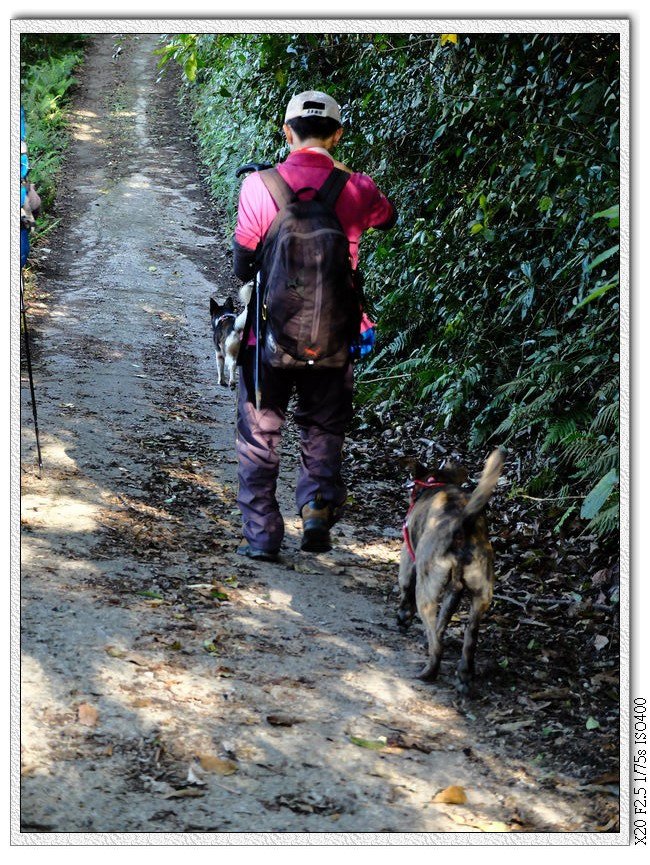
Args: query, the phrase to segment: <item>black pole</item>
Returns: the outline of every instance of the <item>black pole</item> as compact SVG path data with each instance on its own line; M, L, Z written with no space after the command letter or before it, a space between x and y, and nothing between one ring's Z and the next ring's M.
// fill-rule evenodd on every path
M262 305L261 298L261 287L259 271L256 274L256 332L255 355L255 373L254 378L256 410L259 412L261 409L262 396L261 391L261 348L260 344L261 336L261 309Z
M21 271L20 294L20 303L24 334L25 354L28 372L35 432L38 459L39 473L39 478L42 477L42 468L43 468L40 444L35 394L32 369L30 348L28 327L24 302L23 277L22 268Z

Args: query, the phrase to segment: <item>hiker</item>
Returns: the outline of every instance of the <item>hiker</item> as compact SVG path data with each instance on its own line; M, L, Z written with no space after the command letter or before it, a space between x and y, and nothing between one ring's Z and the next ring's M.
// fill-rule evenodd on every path
M26 128L24 108L20 107L20 126L21 148L20 162L21 194L20 204L21 208L20 239L20 266L22 270L28 259L30 248L29 235L34 226L40 210L41 201L32 183L28 182L29 163L26 140Z
M330 531L347 496L341 473L343 439L352 416L353 367L348 346L322 361L296 361L278 351L267 323L261 341L261 403L258 410L255 395L255 302L251 300L239 358L240 370L238 394L237 440L239 490L238 503L242 514L244 542L237 552L254 559L277 561L285 527L276 498L281 430L294 387L297 397L294 419L299 429L301 453L296 492L297 511L303 519L302 550L317 552L331 550ZM300 190L300 200L326 197L335 199L332 209L326 208L331 220L333 214L344 248L345 262L340 281L344 291L340 305L351 304L351 320L359 334L359 300L351 283L358 260L358 243L367 228L389 229L396 223L396 211L369 176L351 171L331 156L343 133L339 106L331 96L319 91L307 91L293 97L286 108L283 130L291 153L277 168L248 175L242 184L233 246L235 275L246 283L260 270L261 297L268 302L276 261L269 261L267 233L281 207L277 199ZM340 320L340 309L332 308L317 317L322 326L328 315ZM306 271L298 270L296 278L283 284L282 289L295 288ZM307 269L321 254L313 246L305 259ZM330 187L327 196L321 188L329 177ZM341 325L333 340L345 338ZM340 254L333 247L324 259ZM269 178L277 172L280 180ZM327 236L336 237L333 229ZM325 232L313 231L319 237Z

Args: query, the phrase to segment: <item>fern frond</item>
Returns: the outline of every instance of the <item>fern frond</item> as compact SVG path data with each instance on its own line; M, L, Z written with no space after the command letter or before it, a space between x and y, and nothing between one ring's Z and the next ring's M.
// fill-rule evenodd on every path
M610 429L614 429L618 430L619 426L620 408L618 400L602 408L595 417L591 425L592 431L600 431Z
M552 445L562 442L577 431L577 422L572 418L562 418L553 422L549 428L541 446L541 451L544 452L548 451Z
M619 518L620 508L618 500L606 509L598 513L588 524L588 529L595 532L600 537L616 532L619 527Z

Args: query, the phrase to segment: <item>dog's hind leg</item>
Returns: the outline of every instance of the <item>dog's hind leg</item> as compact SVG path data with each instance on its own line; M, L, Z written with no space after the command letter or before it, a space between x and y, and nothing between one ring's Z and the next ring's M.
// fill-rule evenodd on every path
M469 694L471 682L475 673L475 654L480 623L492 600L492 582L485 582L479 590L472 594L471 606L468 620L465 631L461 659L457 668L458 690L465 695Z
M217 385L224 385L224 356L218 350L216 353L217 377Z
M462 577L462 582L469 592L471 597L471 603L469 616L465 631L461 659L457 667L458 687L459 691L465 695L469 693L471 680L474 676L474 660L480 623L492 600L494 580L493 552L489 544L477 551L472 561L463 568Z
M225 360L225 367L228 373L228 386L230 389L234 389L236 384L236 363L234 358L228 353Z
M416 583L415 572L415 565L411 558L406 545L403 545L401 553L399 575L398 581L400 593L400 601L397 614L398 623L401 627L405 628L410 625L416 610L416 604L415 587Z
M452 579L451 583L441 604L436 624L436 629L439 641L443 637L451 618L457 610L463 593L463 586Z
M424 625L428 643L428 662L419 674L419 678L428 681L432 681L438 676L442 654L442 643L436 627L439 595L449 576L449 569L434 568L429 573L427 568L417 567L416 592L417 611Z
M235 329L227 336L225 347L225 366L229 375L229 379L228 384L231 389L235 389L237 378L237 358L241 341L239 332L237 329L238 318L235 322Z

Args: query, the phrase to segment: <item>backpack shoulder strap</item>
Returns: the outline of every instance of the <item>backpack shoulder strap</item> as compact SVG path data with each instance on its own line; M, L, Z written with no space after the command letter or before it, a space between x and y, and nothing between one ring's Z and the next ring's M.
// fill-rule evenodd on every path
M318 192L321 199L329 208L333 210L338 198L348 181L350 174L347 172L337 168L333 168Z
M293 200L294 192L280 174L276 168L269 168L259 172L260 178L266 187L276 205L280 209L288 204Z

